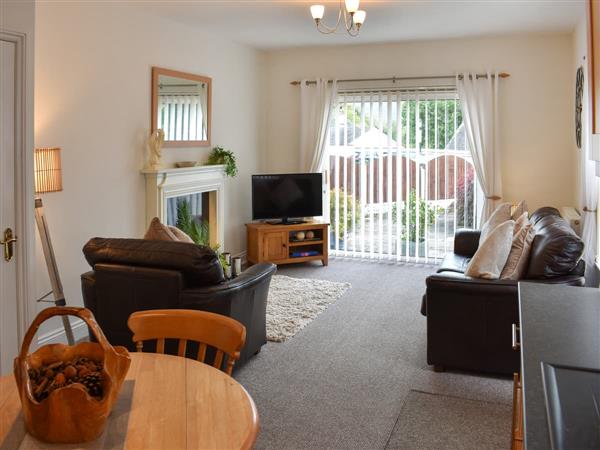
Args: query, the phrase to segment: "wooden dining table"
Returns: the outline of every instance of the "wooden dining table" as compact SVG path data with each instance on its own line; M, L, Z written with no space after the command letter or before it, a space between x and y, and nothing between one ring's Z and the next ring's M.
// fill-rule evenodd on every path
M208 365L183 357L149 353L131 353L131 364L118 399L108 420L106 428L102 435L94 441L75 445L52 445L41 442L27 434L22 417L20 401L13 375L0 377L0 449L157 449L250 449L254 446L259 428L258 413L253 400L244 388L230 376Z

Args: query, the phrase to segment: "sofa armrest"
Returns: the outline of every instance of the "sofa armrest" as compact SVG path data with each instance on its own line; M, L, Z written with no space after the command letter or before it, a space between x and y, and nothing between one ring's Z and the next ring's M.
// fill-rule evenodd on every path
M238 292L255 286L264 282L269 282L272 276L276 271L276 265L269 263L261 263L252 266L246 270L239 276L235 278L216 285L201 287L196 287L189 289L185 289L181 297L181 301L185 304L195 303L198 304L208 302L213 302L220 297L228 297Z
M459 299L469 298L474 299L484 298L497 299L516 298L518 294L518 282L511 280L489 280L469 277L461 273L455 272L445 271L428 276L426 280L426 292L422 299L421 306L421 314L427 317L428 305L431 302L449 302Z
M571 274L558 277L542 279L526 279L520 280L520 282L535 283L563 285L576 286L585 286L585 277L577 274Z
M88 271L88 272L81 274L81 283L84 306L92 311L96 311L97 303L95 292L95 282L96 284L95 273L92 271Z
M454 253L460 255L468 257L472 257L478 249L481 231L480 230L464 229L459 229L455 232L454 243Z
M456 293L464 293L484 295L490 294L495 295L500 293L505 294L516 294L518 282L513 280L491 280L469 277L463 274L455 272L443 272L429 276L426 280L428 293L431 290Z
M518 323L518 282L510 280L490 280L471 278L457 272L443 272L428 277L425 301L427 324L427 363L433 365L485 372L510 374L518 369L520 355L511 348L511 332L512 324Z
M251 267L236 278L213 286L185 289L181 292L179 308L201 310L228 316L241 323L246 327L246 343L241 353L240 362L246 360L259 351L267 341L266 324L266 313L269 289L272 276L276 271L276 266L269 263L261 263Z
M578 275L569 275L547 279L531 279L517 281L511 280L489 280L476 278L472 278L460 273L447 271L441 273L430 275L426 280L427 291L423 298L421 309L422 315L426 316L428 300L443 301L450 301L457 296L465 296L494 299L511 298L518 298L518 283L523 282L566 285L575 286L585 286L585 278Z

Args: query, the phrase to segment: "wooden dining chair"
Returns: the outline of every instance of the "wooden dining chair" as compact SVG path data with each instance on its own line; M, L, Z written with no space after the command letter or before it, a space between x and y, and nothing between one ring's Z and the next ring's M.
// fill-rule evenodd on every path
M246 339L246 329L242 324L232 318L217 314L203 311L174 309L136 311L128 318L128 325L132 332L137 351L142 351L144 341L156 340L156 353L164 353L166 339L178 339L178 356L186 357L187 342L192 341L200 344L196 359L201 362L205 362L208 347L213 347L216 351L212 366L222 371L224 356L227 355L226 367L223 371L230 376L234 365L239 358Z

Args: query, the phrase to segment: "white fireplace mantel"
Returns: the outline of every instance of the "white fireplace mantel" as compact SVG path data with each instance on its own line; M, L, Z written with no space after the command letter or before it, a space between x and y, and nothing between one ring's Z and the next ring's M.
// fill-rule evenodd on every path
M165 224L167 211L166 209L167 199L184 195L206 192L210 193L210 245L218 245L224 250L224 229L225 165L205 165L188 168L169 168L154 170L145 169L140 172L145 175L146 193L146 221L148 225L153 218L158 217Z

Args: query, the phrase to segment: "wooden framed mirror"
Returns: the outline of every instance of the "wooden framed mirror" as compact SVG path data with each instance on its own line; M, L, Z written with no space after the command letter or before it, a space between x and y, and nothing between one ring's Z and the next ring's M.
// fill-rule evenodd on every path
M152 67L152 85L151 130L162 129L165 134L164 147L179 147L210 146L211 126L211 78L157 67Z

